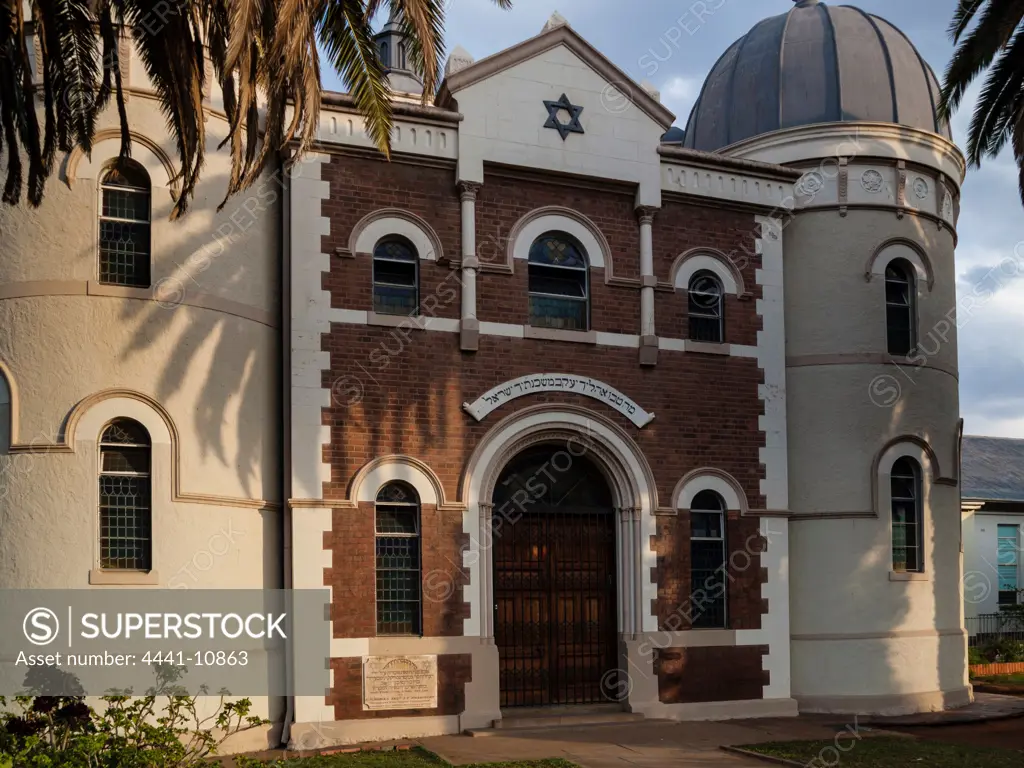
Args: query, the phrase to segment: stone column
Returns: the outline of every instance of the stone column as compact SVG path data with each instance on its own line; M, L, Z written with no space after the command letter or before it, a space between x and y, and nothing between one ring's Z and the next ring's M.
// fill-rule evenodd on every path
M479 260L476 254L475 203L478 191L481 185L475 182L461 181L458 185L461 203L462 251L461 255L462 289L460 343L462 351L475 352L479 347L479 325L476 308L476 276L479 269Z
M657 365L658 341L655 328L655 288L657 281L654 273L653 254L653 222L657 209L651 206L640 206L636 210L640 228L641 321L640 364L650 366Z
M467 588L477 590L480 608L480 636L483 643L494 644L494 630L493 621L494 611L493 588L493 541L492 518L493 504L480 502L479 507L476 570L478 585L470 583Z

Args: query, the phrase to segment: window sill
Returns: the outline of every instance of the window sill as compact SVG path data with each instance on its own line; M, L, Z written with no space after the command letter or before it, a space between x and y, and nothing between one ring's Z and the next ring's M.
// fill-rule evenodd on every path
M155 570L147 571L120 571L114 570L92 569L89 573L88 581L90 585L119 586L137 585L142 586L159 586L159 573Z
M694 341L687 339L684 345L684 350L687 352L726 356L730 356L732 351L729 343L715 343Z
M931 580L929 574L922 572L897 572L889 571L889 580L892 582L906 582L915 581L926 582Z
M420 315L405 315L378 313L374 311L367 312L367 325L385 327L406 327L410 324L415 327L420 327L422 324L422 319Z
M597 344L597 335L596 331L578 331L554 329L524 325L524 338L545 340L562 341L592 344Z

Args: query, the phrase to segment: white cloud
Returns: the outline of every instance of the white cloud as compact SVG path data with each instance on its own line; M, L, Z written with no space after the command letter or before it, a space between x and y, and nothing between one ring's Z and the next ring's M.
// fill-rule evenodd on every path
M696 99L700 92L703 81L703 77L677 76L672 76L660 87L662 103L676 115L678 124L684 124Z

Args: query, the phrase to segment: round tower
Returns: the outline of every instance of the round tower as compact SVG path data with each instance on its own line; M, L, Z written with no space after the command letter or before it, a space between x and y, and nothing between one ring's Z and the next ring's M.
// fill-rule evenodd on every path
M121 135L114 105L100 116L91 156L77 149L58 158L41 206L0 206L0 379L0 588L274 588L283 584L278 560L280 520L280 183L272 174L218 211L230 174L229 154L216 150L229 131L216 83L205 97L206 160L190 212L175 222L168 219L178 191L176 147L141 61L126 38L119 51L131 139L131 161L117 164Z
M685 146L804 170L793 199L778 213L784 224L788 437L791 527L790 574L793 694L804 711L900 713L955 707L969 702L962 614L958 472L959 421L954 253L964 159L936 114L940 88L931 69L903 33L883 19L852 7L802 0L788 13L764 20L725 52L707 79L686 130Z

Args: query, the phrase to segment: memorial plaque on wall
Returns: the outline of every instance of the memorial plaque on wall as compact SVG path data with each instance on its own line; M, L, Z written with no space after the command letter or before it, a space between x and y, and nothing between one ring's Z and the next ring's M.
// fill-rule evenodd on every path
M363 658L363 710L433 709L437 707L438 676L436 655L415 656L374 656Z

